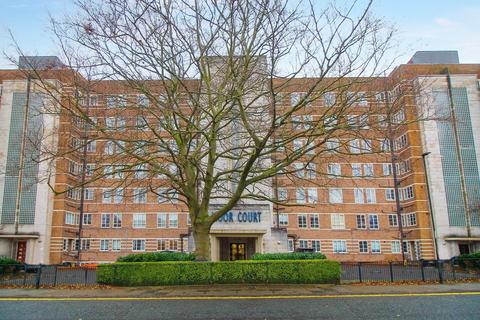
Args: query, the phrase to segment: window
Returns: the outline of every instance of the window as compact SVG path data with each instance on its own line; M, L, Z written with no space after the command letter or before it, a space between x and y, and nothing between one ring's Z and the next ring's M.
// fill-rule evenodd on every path
M113 217L113 222L112 227L115 228L121 228L122 226L122 214L120 213L115 213L111 216Z
M178 251L178 240L176 239L170 239L169 242L169 250L174 251Z
M158 197L157 199L158 203L177 203L178 201L178 194L176 190L170 190L166 188L159 188L157 189Z
M350 152L354 154L356 154L360 153L361 150L360 141L359 139L354 139L349 141Z
M83 225L91 225L92 223L92 214L90 213L84 213L83 216Z
M298 227L301 228L307 228L307 220L306 215L299 215L297 216L298 222Z
M147 202L147 192L146 188L134 188L133 191L133 202L137 204L143 204Z
M136 239L132 240L132 251L145 251L145 240L141 239Z
M178 214L174 213L170 213L169 215L169 219L168 224L169 228L177 228L178 226Z
M320 240L312 240L312 248L314 251L315 252L320 252L321 250L321 244Z
M356 204L363 204L364 202L364 194L363 189L359 188L354 188L354 200Z
M329 163L328 166L328 175L333 176L340 176L341 174L341 165L338 163Z
M81 239L81 250L90 250L91 242L91 240L89 239Z
M110 226L110 214L106 213L102 213L101 216L101 228L109 228Z
M389 152L390 150L390 140L388 139L382 139L380 143L381 147L381 151L384 152Z
M316 177L316 165L313 163L308 163L306 166L306 178L309 179L315 179Z
M157 228L166 228L167 226L167 215L164 213L158 213L157 216Z
M287 247L288 252L293 252L294 250L294 243L293 239L288 239L287 243L288 249Z
M306 240L299 240L299 248L308 248L308 241Z
M398 218L396 214L390 214L388 215L389 225L391 227L398 227Z
M325 106L330 107L334 105L336 101L336 94L332 92L328 92L323 95L324 101Z
M386 189L385 190L385 195L386 201L395 201L395 190L392 188L388 188Z
M374 177L374 169L373 164L365 164L363 165L364 171L364 176L369 177Z
M295 171L295 175L299 178L305 178L305 173L304 171L305 167L303 163L293 163L293 166Z
M295 130L301 130L302 128L302 121L300 116L292 116L292 128Z
M403 135L396 139L394 143L394 148L396 151L402 149L408 145L407 135L405 134L403 134Z
M73 225L78 224L78 219L77 215L72 212L66 211L65 214L65 224L69 225Z
M85 171L86 176L92 176L94 174L95 168L95 164L86 164Z
M376 194L375 189L371 188L368 188L364 189L366 197L366 203L368 204L372 204L376 203Z
M331 229L335 229L336 230L341 229L345 229L345 218L344 214L331 214Z
M347 251L347 249L346 240L333 240L333 252L336 253L346 253Z
M292 92L290 96L291 100L291 106L296 106L304 97L306 93L304 92Z
M408 241L404 241L403 244L403 249L404 253L408 253L409 251L409 245Z
M362 152L366 152L367 153L372 152L372 141L369 139L366 139L362 140Z
M144 108L149 106L149 100L147 96L143 94L141 94L137 96L137 105L140 107Z
M364 240L360 241L359 242L359 253L368 253L368 241L362 241Z
M381 253L381 245L379 240L372 240L371 243L371 252L374 253Z
M142 116L137 116L136 121L136 128L139 130L147 130L148 128L148 124L146 119Z
M416 213L410 213L406 214L403 214L402 217L402 226L408 227L415 226L416 226L417 222L416 221Z
M288 214L284 213L280 213L278 217L279 221L279 225L282 226L287 226L288 224Z
M281 201L287 201L288 196L287 189L285 188L277 188L277 192L278 200Z
M87 150L86 151L90 153L94 153L96 150L96 141L89 141L87 144L87 148L86 148Z
M387 163L383 163L383 175L385 176L389 176L393 174L392 165L393 164Z
M375 230L379 229L379 224L378 215L376 214L370 214L368 215L369 223L369 229L371 229Z
M295 152L300 151L303 147L306 141L305 139L295 139L293 142L293 149Z
M340 141L337 139L330 139L326 141L326 147L328 151L338 151L338 150L340 146Z
M135 168L134 178L137 179L143 179L147 177L147 165L145 164L138 164L140 165L136 165Z
M100 251L108 251L109 249L109 240L107 239L101 239L100 242Z
M331 117L326 117L324 120L324 126L326 130L330 130L335 128L337 126L338 122L338 118L335 116L329 116Z
M92 188L87 188L85 189L84 190L84 199L87 200L94 200L94 189Z
M146 226L146 214L144 213L136 213L134 214L133 215L133 228L145 228Z
M310 228L317 229L319 228L319 216L316 214L311 214L310 217Z
M307 188L308 203L314 204L318 203L318 195L317 188Z
M121 249L121 240L119 239L115 239L113 240L112 241L112 251L120 251Z
M119 204L123 202L123 188L119 188L114 190L114 202L115 204Z
M365 215L356 215L356 219L357 229L366 229L366 219Z
M338 188L330 188L329 191L329 202L333 204L336 203L343 203L343 194L342 189Z
M401 253L400 245L400 241L396 240L392 241L391 242L391 251L394 255L395 254Z
M296 202L300 204L304 204L306 203L306 199L305 190L302 188L297 188L296 191Z
M413 186L409 186L405 188L404 187L403 193L404 195L403 199L406 200L413 199L414 197L414 191Z
M166 239L158 239L157 244L157 251L163 251L167 250L166 241Z
M362 175L362 171L361 164L356 163L352 163L354 164L351 164L352 170L352 176L355 177L361 177Z
M102 203L112 203L113 194L113 190L111 189L104 189L102 195Z

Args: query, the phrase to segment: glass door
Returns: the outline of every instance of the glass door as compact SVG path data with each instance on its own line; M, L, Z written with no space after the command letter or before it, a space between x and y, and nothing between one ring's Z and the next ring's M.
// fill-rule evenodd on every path
M230 246L230 260L233 261L242 260L246 260L246 244L244 243L231 243Z

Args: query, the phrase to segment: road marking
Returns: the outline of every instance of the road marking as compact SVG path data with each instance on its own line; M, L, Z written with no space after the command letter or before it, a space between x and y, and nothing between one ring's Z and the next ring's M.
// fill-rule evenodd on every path
M432 293L406 293L384 294L343 294L335 295L300 295L286 296L284 295L274 296L199 296L181 297L177 296L167 297L0 297L0 301L140 301L163 300L233 300L276 299L323 299L346 298L362 298L385 297L411 297L434 296L463 296L480 295L480 291L478 292L454 292Z

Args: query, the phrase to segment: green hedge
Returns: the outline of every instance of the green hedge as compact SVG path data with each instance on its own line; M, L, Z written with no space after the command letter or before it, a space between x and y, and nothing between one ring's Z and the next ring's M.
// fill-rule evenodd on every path
M150 262L171 261L191 261L195 260L195 255L192 253L170 252L150 252L152 253L131 254L126 256L120 257L116 260L119 262Z
M97 282L107 284L125 286L146 286L165 285L198 284L273 283L312 283L316 284L327 283L339 283L341 271L339 262L327 260L284 260L280 261L247 261L225 262L156 262L134 263L116 263L99 265L97 271Z
M315 253L290 252L288 253L257 253L252 256L252 260L317 260L326 259L325 255L319 252Z
M20 262L19 262L14 259L2 256L0 256L0 265L7 265L20 264Z
M471 268L480 269L480 252L475 252L477 253L466 254L458 256L456 259L461 267L467 268Z

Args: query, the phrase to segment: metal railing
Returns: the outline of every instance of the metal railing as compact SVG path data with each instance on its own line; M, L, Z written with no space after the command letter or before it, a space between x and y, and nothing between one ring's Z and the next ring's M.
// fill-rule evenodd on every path
M91 267L73 267L58 265L39 265L20 264L16 265L0 265L0 286L18 286L33 287L48 286L54 287L58 285L96 285L96 269Z
M379 263L375 262L345 262L341 264L341 282L406 282L410 281L439 282L472 279L480 279L480 259L454 260L425 260L410 262L405 265L400 262ZM39 287L54 287L60 285L96 285L96 268L89 266L74 267L58 265L40 265L19 264L15 265L0 265L0 286Z
M480 259L473 259L463 263L453 259L451 260L423 260L410 262L406 264L399 262L378 263L366 262L342 263L342 275L341 280L348 282L392 282L425 281L437 281L441 283L448 280L480 279Z

